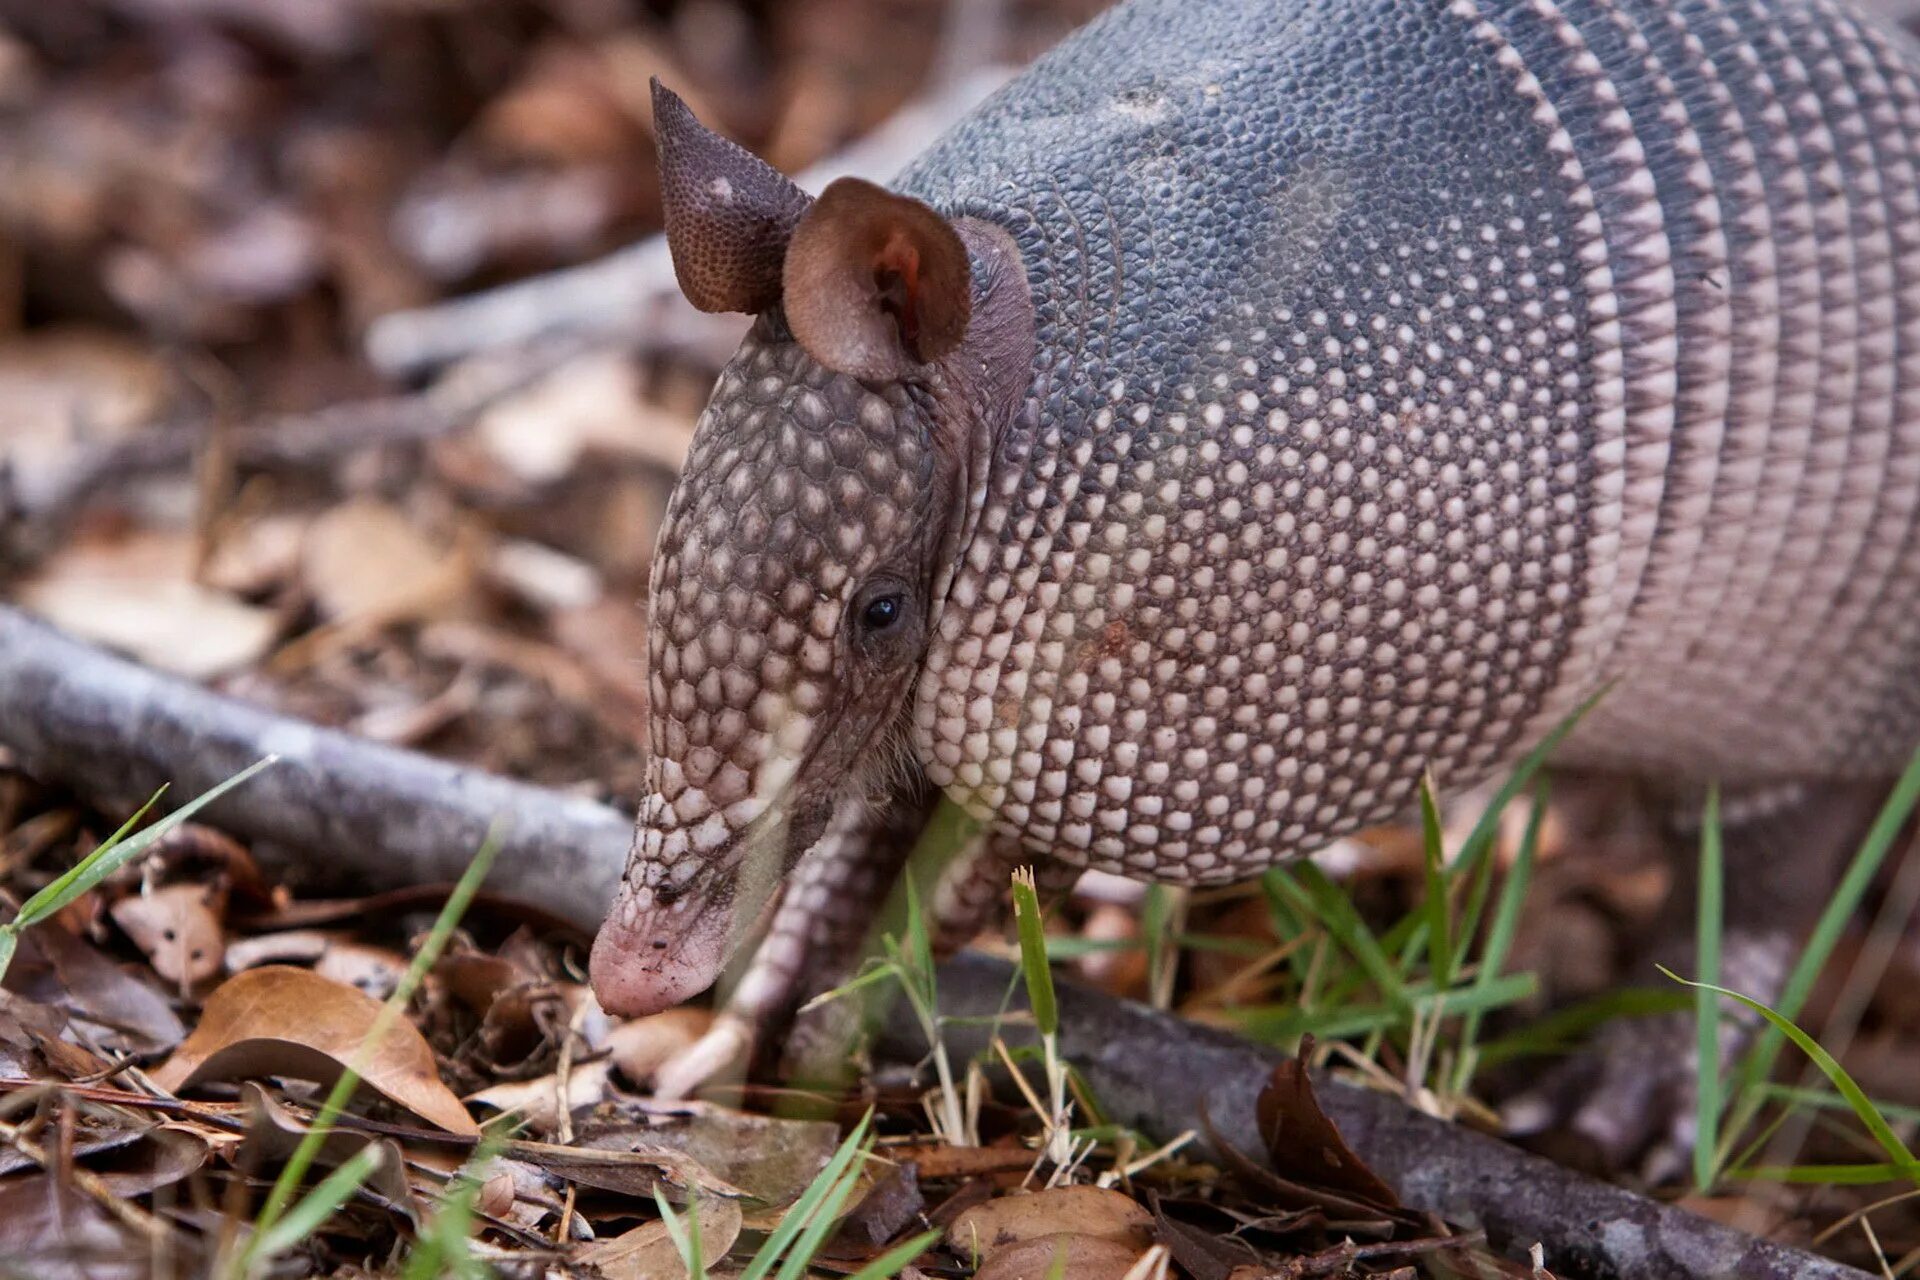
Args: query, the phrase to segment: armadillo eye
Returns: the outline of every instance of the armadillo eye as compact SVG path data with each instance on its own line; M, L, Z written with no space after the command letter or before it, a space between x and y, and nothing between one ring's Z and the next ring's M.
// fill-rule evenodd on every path
M883 630L893 625L899 618L901 611L899 596L889 595L875 598L866 605L861 615L863 625L869 630L875 631Z

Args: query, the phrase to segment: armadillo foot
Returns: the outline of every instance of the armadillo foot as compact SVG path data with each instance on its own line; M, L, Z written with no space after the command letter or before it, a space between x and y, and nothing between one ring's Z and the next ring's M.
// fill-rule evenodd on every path
M751 1021L730 1011L723 1011L699 1039L667 1060L654 1076L653 1095L660 1100L689 1099L699 1092L717 1085L736 1082L744 1078L756 1043L755 1027Z

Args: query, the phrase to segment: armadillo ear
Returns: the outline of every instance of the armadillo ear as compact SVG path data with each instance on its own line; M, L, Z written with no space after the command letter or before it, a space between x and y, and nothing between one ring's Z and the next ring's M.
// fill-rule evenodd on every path
M822 366L875 382L896 379L952 350L965 336L971 308L971 283L967 251L953 227L929 206L855 178L841 178L830 184L799 222L787 251L783 297L790 329L803 348Z
M656 76L651 84L667 238L679 285L691 304L704 311L760 313L780 301L783 262L795 227L810 204L810 197L764 161L702 125L680 97L664 87Z

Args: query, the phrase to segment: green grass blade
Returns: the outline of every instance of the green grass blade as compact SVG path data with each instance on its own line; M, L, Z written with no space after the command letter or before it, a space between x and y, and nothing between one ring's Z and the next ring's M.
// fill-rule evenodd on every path
M1778 1011L1789 1021L1798 1017L1819 975L1850 920L1920 798L1920 750L1916 750L1819 919L1778 1000ZM1756 1090L1770 1075L1783 1045L1783 1033L1771 1026L1764 1029L1742 1062L1738 1076L1736 1118L1729 1126L1729 1132L1737 1132L1757 1109Z
M1308 861L1292 870L1277 868L1270 875L1276 887L1299 913L1317 922L1352 957L1390 1003L1406 1003L1405 982L1370 928L1365 924L1346 892L1330 880L1319 868Z
M1171 894L1166 886L1153 884L1148 886L1142 905L1142 934L1148 947L1148 989L1152 1002L1158 1003L1161 993L1167 990L1167 967L1176 961L1178 952L1174 937L1174 911Z
M1540 835L1547 806L1546 788L1537 789L1515 860L1502 885L1474 982L1476 988L1488 987L1499 979L1501 970L1511 950L1536 862ZM1472 1068L1481 1058L1477 1043L1483 1015L1475 1010L1465 1015L1460 1038L1462 1071L1457 1085L1463 1092L1470 1082ZM1483 865L1490 868L1493 860L1489 859Z
M1290 1005L1248 1006L1221 1011L1239 1034L1264 1042L1284 1045L1309 1032L1325 1040L1394 1029L1406 1025L1412 1004L1438 1005L1437 1016L1455 1016L1473 1012L1484 1013L1533 997L1539 990L1537 975L1517 973L1485 985L1436 992L1427 982L1406 987L1407 1002L1332 1005L1320 1010L1309 1010Z
M847 1280L892 1280L901 1269L918 1257L940 1239L941 1231L929 1231L896 1246L866 1264L859 1270L851 1275Z
M828 1234L835 1226L860 1180L861 1169L856 1166L847 1169L816 1208L784 1259L775 1280L803 1280Z
M1425 888L1425 913L1430 961L1429 968L1436 986L1443 989L1452 985L1455 961L1450 897L1441 818L1432 775L1428 772L1422 776L1419 788L1419 800L1422 824Z
M1455 875L1471 873L1492 848L1501 815L1509 803L1532 783L1550 756L1588 713L1612 689L1612 682L1608 682L1582 702L1530 751L1525 755L1496 792L1465 840L1454 863Z
M925 1006L932 1007L937 1003L937 993L933 990L935 965L930 936L915 877L909 874L905 879L905 891L907 902L907 918L904 924L902 939L906 968L911 977L914 990Z
M1048 955L1048 946L1033 872L1029 867L1014 872L1012 880L1012 894L1019 940L1022 968L1036 1025L1043 1036L1057 1035L1059 1021L1058 1010Z
M1488 1066L1520 1057L1543 1056L1567 1052L1576 1047L1594 1028L1619 1018L1660 1016L1692 1009L1692 995L1667 989L1636 987L1617 990L1578 1003L1479 1047L1480 1064Z
M687 1221L683 1221L656 1184L653 1196L662 1221L684 1265L691 1280L704 1280L706 1270L703 1255L703 1242L699 1233L697 1196L689 1200Z
M268 756L157 821L153 826L130 836L124 834L159 799L159 793L117 832L82 861L24 902L13 923L16 928L26 928L51 916L145 852L155 842L220 797L239 786L277 761L278 756Z
M1867 1164L1824 1164L1785 1166L1760 1166L1739 1171L1736 1176L1744 1180L1835 1186L1863 1186L1910 1180L1920 1181L1920 1165L1903 1165L1891 1163L1871 1163Z
M1767 1099L1779 1101L1792 1107L1816 1110L1845 1110L1849 1108L1845 1100L1837 1095L1820 1090L1779 1084L1763 1085L1763 1094ZM1875 1107L1890 1120L1920 1127L1920 1106L1893 1104L1880 1099L1874 1099Z
M1702 824L1697 909L1697 969L1700 986L1696 987L1696 1135L1692 1163L1696 1190L1705 1195L1717 1178L1718 1130L1722 1107L1720 1047L1720 1000L1714 990L1721 981L1724 886L1724 873L1720 797L1717 784L1709 789Z
M479 1174L486 1169L506 1138L497 1128L484 1135L436 1208L418 1244L408 1256L403 1273L404 1280L442 1280L449 1275L460 1280L487 1280L493 1272L472 1257L469 1246L476 1201L483 1184Z
M310 1192L268 1228L260 1230L249 1244L247 1252L251 1258L264 1261L294 1247L311 1235L351 1197L357 1192L377 1168L382 1158L382 1147L369 1143L340 1165Z
M816 1008L857 993L864 989L891 979L906 981L901 963L889 960L871 963L863 972L847 982L813 997L800 1008L799 1013L806 1013Z
M763 1280L782 1253L795 1239L852 1163L864 1153L863 1146L872 1118L870 1110L848 1135L800 1197L786 1212L779 1225L769 1236L741 1274L740 1280Z
M1276 938L1284 944L1307 934L1311 929L1310 918L1296 910L1273 882L1277 870L1263 874L1260 883L1261 891L1268 910L1269 921ZM1311 978L1313 947L1302 944L1289 948L1286 962L1298 987L1305 989Z
M392 993L384 1003L353 1058L330 1089L312 1123L279 1174L256 1223L256 1240L269 1234L284 1211L358 1083L362 1068L406 1009L415 991L440 955L490 869L499 849L498 829L491 831L446 901L430 933ZM242 1269L249 1272L260 1256L251 1247L242 1260Z
M1920 1183L1920 1163L1853 1079L1827 1051L1783 1014L1740 993L1722 987L1709 987L1712 991L1735 1000L1757 1013L1811 1059L1845 1100L1856 1117L1897 1165L1914 1170L1915 1181ZM1666 976L1689 986L1700 987L1708 984L1687 982L1663 967Z

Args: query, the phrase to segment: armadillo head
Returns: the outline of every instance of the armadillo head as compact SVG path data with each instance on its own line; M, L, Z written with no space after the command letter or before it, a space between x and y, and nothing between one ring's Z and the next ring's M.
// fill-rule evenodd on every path
M630 1015L663 1009L708 987L839 805L863 802L903 750L902 722L940 597L978 511L992 440L1031 380L1032 310L1017 252L1004 232L971 220L950 221L921 203L854 179L837 180L815 201L752 155L703 128L678 98L654 84L668 238L681 288L698 308L756 315L750 335L719 378L668 510L651 577L649 785L624 881L591 953L592 985L605 1008Z

